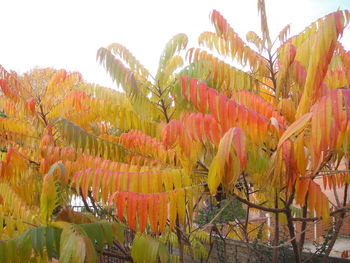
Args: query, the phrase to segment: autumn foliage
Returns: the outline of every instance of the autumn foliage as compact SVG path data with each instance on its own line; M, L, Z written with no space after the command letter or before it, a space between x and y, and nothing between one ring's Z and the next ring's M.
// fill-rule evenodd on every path
M193 259L206 258L210 233L193 222L193 216L207 198L213 206L221 199L236 199L243 203L249 216L250 208L275 214L288 229L296 263L301 261L301 250L305 237L296 238L295 221L308 222L322 220L327 223L334 217L338 233L342 221L349 209L346 195L337 197L337 204L330 203L324 189L344 189L346 194L350 183L349 166L350 128L350 52L344 49L339 40L350 20L350 12L339 10L316 21L298 35L288 38L289 26L285 27L273 42L270 38L264 1L258 0L258 8L261 18L261 37L252 31L247 34L245 43L218 11L213 10L209 16L216 32L204 32L198 37L199 47L187 48L187 35L177 34L167 43L159 61L159 69L154 77L123 45L115 43L98 50L97 59L113 79L125 91L121 92L87 83L79 73L50 69L35 69L22 75L8 71L0 66L0 109L3 115L0 119L1 164L0 169L0 262L47 262L55 258L62 262L97 262L99 255L112 255L117 258L138 262L156 262L183 261L186 253ZM71 207L77 202L83 202L86 211L73 211ZM179 250L179 257L168 252L168 246ZM293 212L298 209L304 211L301 217ZM227 58L243 67L239 70ZM251 226L247 223L242 229L247 232ZM274 47L278 40L281 46Z

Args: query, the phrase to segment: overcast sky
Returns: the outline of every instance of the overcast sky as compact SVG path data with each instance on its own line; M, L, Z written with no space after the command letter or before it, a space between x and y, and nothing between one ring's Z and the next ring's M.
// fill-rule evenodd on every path
M56 0L0 0L0 23L1 27L0 50L0 64L9 69L24 72L34 67L45 67L64 68L68 70L81 72L85 80L109 87L116 87L109 78L102 67L96 63L96 52L99 47L115 42L123 44L134 54L143 65L154 73L158 64L160 54L166 42L174 35L178 33L186 33L190 39L190 46L196 45L198 35L204 31L214 31L209 21L209 14L212 9L216 9L222 13L240 36L245 39L245 34L252 29L260 34L260 27L256 0L197 0L158 0L141 0L137 1L127 0L116 0L112 1L102 0ZM270 31L272 38L287 24L291 23L291 35L296 34L318 18L338 9L350 9L350 0L265 0ZM350 50L350 29L345 31L343 43L346 49Z

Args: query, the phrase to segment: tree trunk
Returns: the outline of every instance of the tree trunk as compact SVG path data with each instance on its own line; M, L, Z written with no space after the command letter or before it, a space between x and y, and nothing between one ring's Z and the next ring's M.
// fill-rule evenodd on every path
M302 253L304 245L306 234L307 221L303 221L301 225L301 231L300 238L298 246L299 246L299 253L302 258ZM302 214L302 218L306 218L307 216L307 207L308 195L306 195L305 199L305 203L303 207Z
M278 261L279 247L279 213L275 213L275 223L274 240L273 244L274 246L272 256L272 263L277 263ZM276 192L275 203L275 208L278 208L278 197Z
M291 211L289 207L287 207L286 215L287 219L287 224L289 232L289 235L291 239L291 244L292 244L295 261L296 263L300 263L301 261L301 257L299 251L297 241L296 243L295 231L292 219Z
M179 251L179 263L184 263L184 245L183 243L182 236L180 228L179 220L177 218L176 224L177 228L176 226L176 233L178 241Z

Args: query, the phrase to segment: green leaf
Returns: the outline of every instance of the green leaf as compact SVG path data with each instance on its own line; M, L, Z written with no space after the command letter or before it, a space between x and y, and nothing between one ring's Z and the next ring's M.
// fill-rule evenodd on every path
M5 255L4 259L4 263L6 262L7 263L16 262L18 257L17 255L17 251L16 240L14 239L12 239L5 242L4 251L4 255Z
M135 263L141 263L145 262L145 253L147 250L147 242L145 238L142 237L144 236L137 235L134 239L133 243L131 247L131 256L132 258ZM151 261L150 263L152 263Z
M64 227L61 235L60 246L60 254L59 263L89 263L96 262L97 257L96 256L96 252L94 248L93 244L82 227L79 225L71 224L67 223Z
M107 223L109 224L101 224L101 227L103 231L105 239L110 246L113 244L113 231L111 225L111 224Z
M6 257L5 250L5 243L4 241L0 241L0 263L2 263L6 262L6 258L4 257Z
M113 235L117 238L119 242L124 243L125 241L125 237L124 235L126 227L125 225L118 223L114 223L113 225L112 223Z
M50 260L53 257L54 253L54 236L53 227L47 227L46 230L46 244L47 254Z
M135 263L145 263L143 262L151 263L156 262L158 258L158 254L160 242L159 241L147 236L143 235L137 235L134 240L131 249L131 255ZM162 251L162 256L163 260L165 258L164 251Z
M29 233L33 230L27 230L19 237L17 243L17 247L18 251L21 251L20 256L20 258L22 262L26 262L30 259L32 251L31 238L31 233ZM0 255L1 257L1 249L0 251ZM1 262L1 258L0 257L0 262Z
M43 227L38 227L40 228L33 229L31 232L32 248L33 246L34 251L40 255L42 258L43 254L43 249L44 243L43 238L44 240L44 234Z
M164 244L160 243L159 246L159 258L161 262L161 263L165 263L169 262L169 254L168 250Z
M54 238L54 246L56 249L57 256L59 254L60 248L60 241L62 230L58 228L54 227L53 226Z
M63 177L66 173L66 171L64 166L63 163L58 162L54 164L50 167L50 168L48 172L48 174L52 175L56 168L59 167L62 175Z
M93 243L95 243L98 249L101 250L103 249L104 241L103 233L101 230L100 223L95 223L91 224L82 224L81 227L83 228L87 235Z
M102 250L104 245L107 243L111 246L116 236L118 236L118 239L123 241L123 238L120 237L122 231L123 234L124 232L124 228L119 227L120 224L116 223L105 222L100 222L86 224L82 224L80 225L82 229L86 232L87 236L91 239L92 242L96 244L99 249ZM119 229L121 231L114 231L115 228Z
M72 144L76 150L80 148L86 153L88 149L90 154L101 157L106 157L104 156L106 148L107 147L112 148L116 152L121 153L117 155L110 155L112 160L123 161L128 151L128 150L121 145L98 137L94 135L89 133L80 127L66 119L61 119L60 121L62 124L62 129L61 131L63 136L68 142ZM91 142L91 146L89 149L87 142ZM70 133L74 133L74 137L72 139ZM67 133L66 127L69 128ZM91 150L94 149L94 152Z

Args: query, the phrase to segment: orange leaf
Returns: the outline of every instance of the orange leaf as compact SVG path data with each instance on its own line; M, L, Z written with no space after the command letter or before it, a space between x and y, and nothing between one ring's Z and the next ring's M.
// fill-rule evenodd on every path
M35 98L31 97L33 98L31 98L27 101L27 105L29 110L33 115L35 112L36 101Z
M179 222L184 225L186 212L185 203L185 193L184 189L180 188L175 190L176 194L177 207L177 211L179 219Z
M303 206L305 201L306 194L309 188L310 180L309 178L300 178L298 181L296 194L297 202L301 205L299 206Z
M168 213L168 197L166 193L161 193L159 196L159 232L162 233L165 227L167 221Z
M177 206L176 197L176 193L175 191L171 191L169 194L170 206L170 215L169 217L170 221L169 228L172 229L174 228L177 216Z
M317 196L317 192L316 185L311 179L310 181L308 195L308 204L310 211L313 211L315 208L316 202L318 197Z
M298 132L304 128L312 117L312 113L307 113L299 118L298 120L292 123L282 135L280 139L278 144L278 148L288 139L294 134Z

